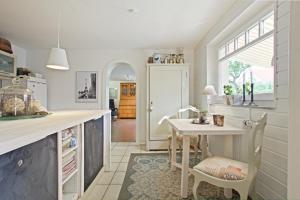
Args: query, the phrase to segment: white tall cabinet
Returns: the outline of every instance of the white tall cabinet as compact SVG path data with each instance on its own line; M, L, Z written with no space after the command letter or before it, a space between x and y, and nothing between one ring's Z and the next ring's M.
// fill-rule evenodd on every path
M170 133L168 125L166 123L158 124L161 118L167 115L169 116L175 114L179 109L189 105L189 64L148 64L147 67L147 147L149 150L154 149L166 149L168 146L167 138Z
M44 107L47 108L47 83L46 79L44 79L33 77L24 77L22 82L26 88L30 89L32 91L32 95L33 99L39 100Z

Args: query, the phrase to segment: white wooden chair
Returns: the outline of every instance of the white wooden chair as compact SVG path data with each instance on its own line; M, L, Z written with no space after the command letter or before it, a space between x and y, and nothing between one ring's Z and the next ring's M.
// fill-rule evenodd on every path
M201 136L191 136L190 139L190 147L195 153L195 157L197 156L198 152L200 149L200 144ZM184 118L183 117L186 112L189 116L190 112L195 113L196 113L199 118L199 110L196 108L192 106L189 106L185 108L179 110L176 115L178 119ZM177 134L176 138L176 142L178 145L181 152L182 152L183 139L181 135ZM168 146L169 158L169 162L171 159L171 150L172 138L172 134L168 136Z
M267 119L267 114L263 114L261 118L257 121L248 121L247 126L246 126L249 131L247 133L249 143L248 144L248 163L241 162L222 157L215 156L207 158L201 162L192 169L192 173L195 178L193 189L193 194L195 199L198 199L197 194L197 189L200 183L200 182L204 181L214 185L228 189L235 189L240 195L240 200L247 200L249 192L252 186L253 191L254 199L256 199L255 187L255 182L257 173L261 163L261 159L262 149L264 130L266 125Z

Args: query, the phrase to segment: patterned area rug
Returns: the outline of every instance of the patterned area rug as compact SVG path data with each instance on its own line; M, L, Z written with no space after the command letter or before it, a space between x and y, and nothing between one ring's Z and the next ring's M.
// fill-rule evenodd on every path
M180 188L181 170L171 171L167 153L150 153L140 154L131 154L122 188L119 195L119 200L176 200L180 199ZM205 200L220 200L226 199L221 188L202 182L198 188L199 198ZM195 158L194 154L190 154L190 168L200 162L200 155ZM194 183L193 176L189 176L189 199L193 199L192 191L193 181ZM237 200L239 199L239 195L234 192L232 199ZM177 153L177 162L181 162L181 156Z

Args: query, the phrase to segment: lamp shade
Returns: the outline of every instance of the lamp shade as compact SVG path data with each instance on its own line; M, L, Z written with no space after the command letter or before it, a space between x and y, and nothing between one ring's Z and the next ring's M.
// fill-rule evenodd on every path
M52 48L50 51L50 52L47 64L46 66L49 68L61 70L69 70L69 65L65 49L59 48Z
M216 91L213 85L208 85L204 88L203 93L203 95L208 95L206 96L211 95L217 95Z

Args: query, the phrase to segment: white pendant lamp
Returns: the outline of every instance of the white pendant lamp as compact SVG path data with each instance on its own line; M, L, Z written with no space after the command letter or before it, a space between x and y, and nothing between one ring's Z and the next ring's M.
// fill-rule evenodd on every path
M46 67L59 70L69 70L69 65L67 57L66 50L61 48L60 47L60 24L61 12L59 11L58 21L57 34L57 48L51 48L48 60Z

